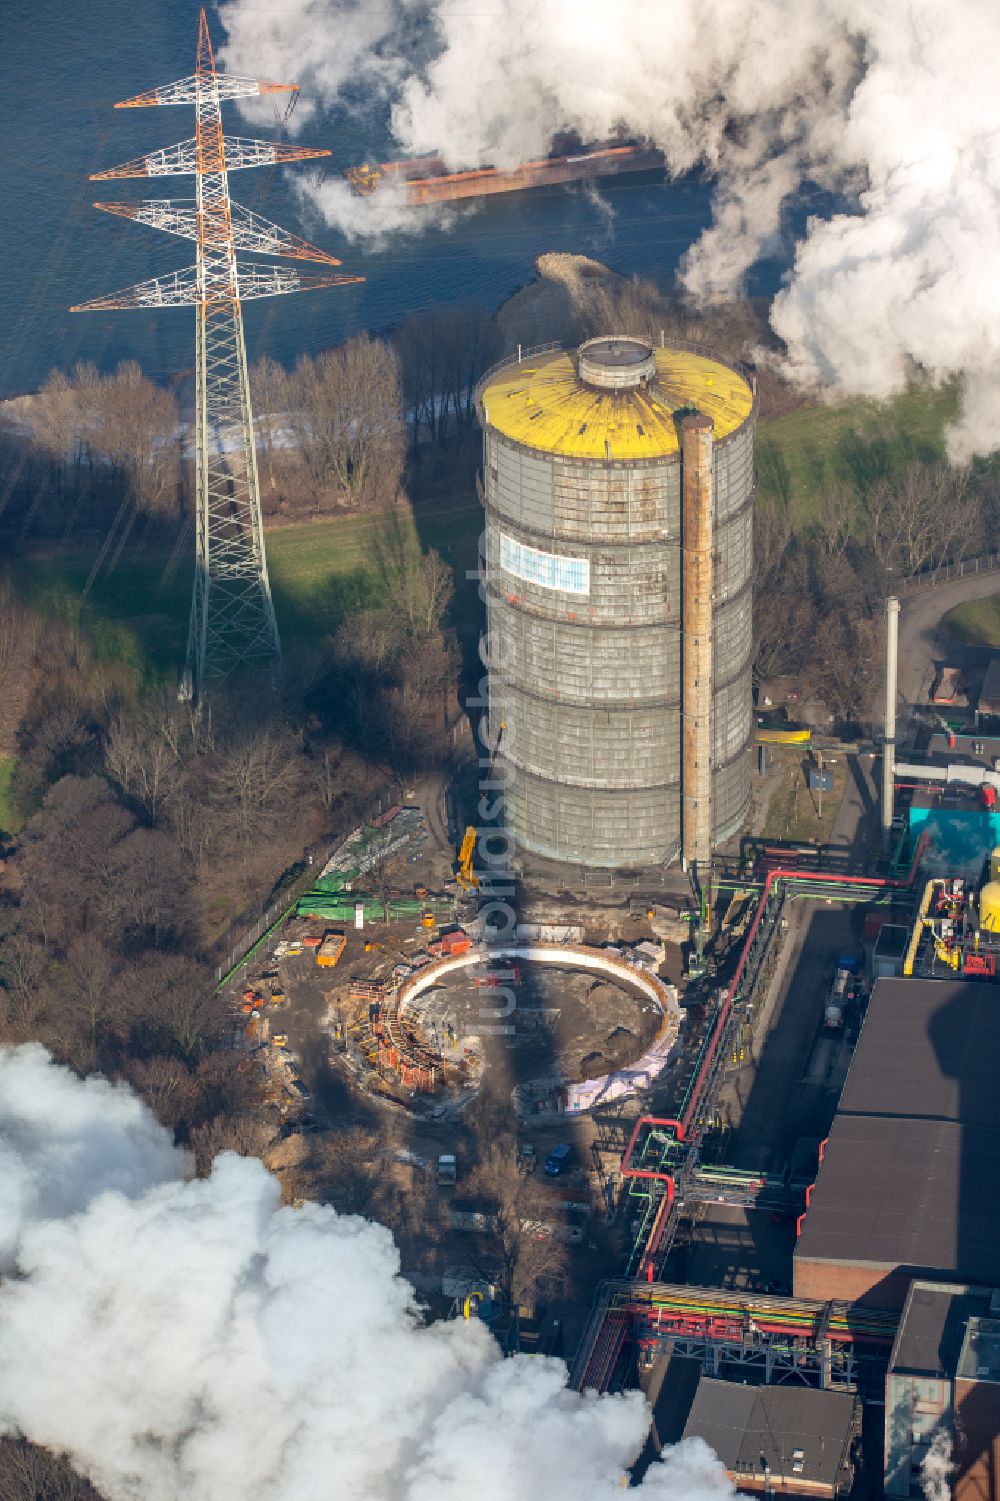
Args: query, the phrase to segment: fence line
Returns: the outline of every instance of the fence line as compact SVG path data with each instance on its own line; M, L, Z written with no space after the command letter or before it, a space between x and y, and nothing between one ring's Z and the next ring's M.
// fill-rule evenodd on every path
M894 591L897 595L907 594L965 577L1000 570L1000 552L992 552L930 569L895 581L888 592Z
M237 968L266 934L313 884L322 865L307 851L307 868L275 898L252 925L245 929L234 942L230 939L231 947L227 956L216 967L216 981L218 985ZM399 784L389 784L364 805L356 815L352 824L324 841L324 848L331 854L347 839L359 822L364 825L402 799L402 790Z

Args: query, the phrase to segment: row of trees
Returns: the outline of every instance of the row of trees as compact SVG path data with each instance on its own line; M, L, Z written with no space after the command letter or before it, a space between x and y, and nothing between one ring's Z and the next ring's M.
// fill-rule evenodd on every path
M141 689L130 665L101 655L79 624L50 617L5 591L0 592L0 667L9 681L29 682L17 737L17 766L9 800L26 823L0 884L0 923L4 928L0 1035L21 1039L37 1035L78 1066L120 1067L124 1058L167 1050L194 1065L202 1046L187 1012L175 1023L155 994L204 995L207 973L175 964L181 955L204 954L243 911L259 909L260 898L327 830L348 827L376 786L442 761L457 712L455 645L443 625L452 594L452 572L436 552L423 554L408 535L387 526L377 562L384 578L386 604L347 616L335 638L318 644L303 681L292 681L290 699L262 703L259 695L215 695L209 712L196 717L167 689ZM85 958L93 973L85 987L81 981Z
M174 394L146 378L135 360L121 362L112 374L103 375L90 363L78 363L69 375L54 370L28 408L30 431L40 449L50 458L57 491L67 494L75 507L98 490L109 489L114 496L131 498L140 512L177 516L180 503L181 436L179 412Z
M317 709L368 760L384 760L398 768L434 764L446 758L449 729L459 714L457 683L458 651L453 635L443 624L454 590L452 569L434 549L422 555L405 533L387 525L381 539L376 560L383 579L385 604L350 614L334 636L331 667L313 698Z
M315 357L302 356L290 372L268 357L254 366L253 385L265 499L307 499L313 506L368 507L395 499L403 473L404 431L399 361L389 345L363 334Z
M392 503L401 485L407 449L464 437L474 426L474 386L482 372L501 352L496 319L471 307L417 314L406 321L389 343L364 333L316 356L303 356L290 371L268 357L253 366L251 382L265 511L363 509ZM4 469L30 529L67 531L82 519L91 525L104 508L129 510L129 530L137 517L174 523L191 505L193 442L182 422L177 395L147 379L134 361L123 361L112 374L102 375L93 364L80 363L69 373L53 371L36 397L23 399L5 437Z

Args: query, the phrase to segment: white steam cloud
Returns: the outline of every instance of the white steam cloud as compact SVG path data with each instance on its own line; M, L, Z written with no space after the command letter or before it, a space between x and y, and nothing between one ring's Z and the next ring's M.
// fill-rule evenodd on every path
M188 1161L134 1095L99 1080L80 1081L36 1046L0 1052L0 1182L7 1259L0 1288L0 1433L17 1433L68 1456L113 1501L469 1501L611 1501L644 1439L648 1416L641 1396L581 1397L567 1390L563 1362L535 1357L503 1358L487 1330L475 1320L422 1325L391 1236L383 1227L321 1207L281 1208L278 1184L257 1161L222 1154L208 1180L190 1179ZM701 1441L688 1441L650 1468L639 1492L655 1501L730 1501L734 1493L719 1462Z
M926 1501L951 1501L952 1491L950 1480L956 1468L952 1460L952 1441L950 1435L942 1430L935 1434L920 1467L921 1487Z
M227 0L219 11L230 38L223 57L231 68L295 77L327 106L358 85L390 99L392 128L401 154L439 151L451 167L514 163L544 151L553 133L567 127L599 140L621 125L663 147L672 173L701 166L717 178L714 224L687 253L681 282L697 299L733 293L756 258L782 243L788 202L806 180L855 196L858 212L811 220L795 252L792 276L773 306L773 324L789 348L788 371L801 382L883 398L900 390L917 369L936 381L962 380L963 411L949 438L953 457L962 460L1000 445L1000 281L990 273L1000 253L1000 94L994 76L1000 45L1000 9L990 0L680 0L484 0L473 6L456 0ZM326 183L315 198L330 222L351 233L380 234L413 221L401 204L362 204Z

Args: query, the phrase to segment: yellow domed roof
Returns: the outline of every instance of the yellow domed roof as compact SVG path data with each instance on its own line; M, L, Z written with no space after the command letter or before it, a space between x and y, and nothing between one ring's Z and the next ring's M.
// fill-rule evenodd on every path
M695 409L713 418L715 439L727 438L751 415L754 397L750 385L738 372L711 357L669 347L655 350L656 378L648 384L620 391L597 388L580 380L575 354L557 350L502 367L490 377L479 394L487 425L501 434L533 448L553 454L583 458L629 460L664 458L680 452L676 414Z

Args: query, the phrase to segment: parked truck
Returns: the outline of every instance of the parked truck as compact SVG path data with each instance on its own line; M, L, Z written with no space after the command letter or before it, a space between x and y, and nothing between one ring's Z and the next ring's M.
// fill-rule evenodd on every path
M435 957L450 957L460 955L469 951L471 947L471 940L468 934L461 928L456 928L443 933L439 937L428 944L428 952Z
M824 1026L831 1031L841 1031L845 1023L848 1004L855 1000L855 979L858 967L856 959L850 955L844 955L839 958L834 980L824 1008Z
M439 1154L437 1161L437 1182L439 1186L453 1186L457 1181L457 1160L454 1154Z

